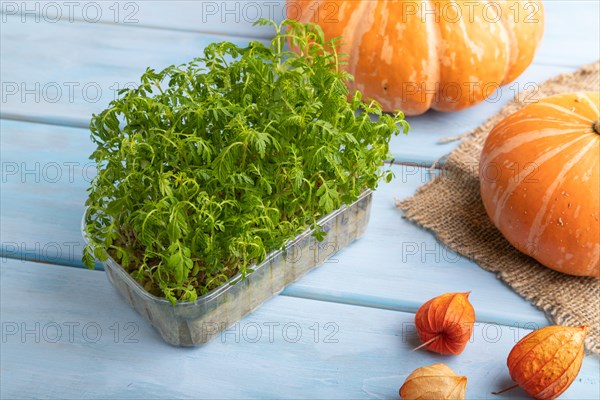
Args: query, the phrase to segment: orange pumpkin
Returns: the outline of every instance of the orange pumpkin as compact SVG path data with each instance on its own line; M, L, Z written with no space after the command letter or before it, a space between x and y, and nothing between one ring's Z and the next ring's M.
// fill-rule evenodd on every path
M572 275L587 276L600 276L600 129L599 114L600 104L599 93L579 93L552 96L526 106L501 121L491 130L482 150L479 170L481 197L487 213L491 220L511 244L549 268Z
M316 22L322 27L327 39L342 37L340 52L348 55L346 70L356 77L351 89L359 89L365 97L377 99L386 111L402 110L406 115L420 115L430 108L441 111L456 111L479 103L494 93L495 89L516 79L531 62L543 32L543 10L541 0L463 1L438 0L426 1L407 0L403 1L363 0L359 1L288 0L286 7L288 18L306 22Z

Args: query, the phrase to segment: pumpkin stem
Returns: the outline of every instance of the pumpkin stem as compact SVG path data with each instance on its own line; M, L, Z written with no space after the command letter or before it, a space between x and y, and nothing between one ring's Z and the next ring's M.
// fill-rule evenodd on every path
M592 126L595 133L600 135L600 119L598 119L598 120L594 122L593 126Z
M515 384L507 388L500 390L501 391L492 392L493 395L497 395L513 389L519 386L518 384Z
M413 352L418 350L428 345L438 339L440 336L438 335L423 343L412 350Z

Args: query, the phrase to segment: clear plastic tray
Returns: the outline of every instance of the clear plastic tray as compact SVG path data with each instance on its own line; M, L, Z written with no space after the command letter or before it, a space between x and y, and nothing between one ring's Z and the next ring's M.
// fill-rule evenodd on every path
M157 329L165 341L175 346L197 346L205 343L238 321L306 273L322 263L337 252L364 234L369 220L372 198L372 191L366 191L353 203L322 218L319 223L327 233L323 242L319 242L312 236L313 230L309 229L288 243L285 249L273 252L258 266L251 267L254 271L241 280L239 275L193 302L180 302L174 305L165 299L150 294L123 269L114 259L110 258L103 264L109 280L131 306Z

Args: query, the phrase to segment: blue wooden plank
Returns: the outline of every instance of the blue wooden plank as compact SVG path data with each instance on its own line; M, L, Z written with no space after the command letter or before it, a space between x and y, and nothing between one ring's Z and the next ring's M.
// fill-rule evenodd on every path
M92 24L110 24L141 28L149 28L188 32L217 34L247 38L272 38L272 31L266 27L253 26L261 17L279 21L284 20L287 8L298 9L294 5L286 7L285 0L252 1L174 0L137 0L133 2L128 0L110 1L80 1L74 3L30 1L3 1L0 10L6 16L16 16L26 23L55 23L59 21L74 22L82 22Z
M350 333L341 346L333 350L313 343L314 337L304 337L297 343L270 343L265 336L256 345L243 338L239 344L232 339L189 352L164 346L154 332L121 303L117 306L105 287L94 291L98 273L47 266L33 266L28 263L4 260L2 267L2 328L35 326L36 321L48 329L41 336L52 334L53 323L65 324L94 322L104 328L106 342L92 343L79 332L77 340L52 343L44 336L41 345L31 341L35 333L21 341L3 342L2 373L2 397L176 397L197 397L199 393L211 397L396 397L397 388L412 369L422 364L437 362L439 358L419 353L416 359L397 349L398 331L411 322L410 314L286 297L279 297L248 318L243 326L252 328L270 322L297 322L307 333L318 315L321 323L337 321L341 332ZM545 323L540 314L501 285L489 274L462 260L457 262L424 232L396 225L398 214L391 204L379 202L381 190L377 195L373 218L380 216L390 223L376 232L387 232L374 241L387 248L379 258L376 245L350 252L373 235L373 224L363 240L339 255L338 262L349 267L304 283L312 274L287 291L289 295L401 310L413 311L421 301L445 290L470 290L466 286L477 286L471 297L479 313L480 321ZM68 234L77 242L80 203L71 199L84 199L85 180L79 179L66 185L53 181L49 165L58 159L62 174L68 174L74 166L63 163L82 162L81 153L89 154L85 140L66 143L79 131L55 127L64 137L61 145L77 156L41 154L43 146L55 150L56 144L50 145L54 135L30 135L31 123L20 127L23 139L39 140L41 147L32 151L17 140L5 149L5 129L2 138L3 181L2 200L2 241L8 236L17 244L22 236L24 256L37 246L49 258L52 243L63 243L63 253L75 247ZM503 351L487 351L491 337L498 329L492 325L479 325L474 343L461 358L452 358L451 366L480 385L468 392L468 397L489 398L489 389L499 389L498 381L507 377L505 368L498 369L511 346L505 340L515 333L509 328L501 327ZM557 45L547 45L552 62L562 66L578 65L582 53L590 59L598 47L593 35L582 35L579 46L572 46L574 38L559 32ZM87 115L72 104L64 115L49 113L28 114L35 106L24 101L22 109L15 109L3 116L79 126L87 126ZM598 358L587 358L579 383L590 386L571 388L564 398L598 398ZM113 344L115 321L121 334L126 322L134 322L145 335L142 346L119 347L124 338ZM406 161L430 162L443 152L429 156L428 141L416 142L417 151L410 147L410 138L399 138L395 143L408 145L405 153L393 151ZM106 42L114 59L138 50L119 44L123 36L104 34L104 29L94 29L87 39L110 37ZM561 20L577 19L583 33L593 13L572 15L563 4L554 15ZM30 56L14 69L32 69L30 65L54 73L55 65ZM3 24L3 50L8 39L43 41L27 28L12 37ZM483 105L479 112L469 115L455 126L462 129L491 114ZM405 166L399 181L423 181L423 170ZM493 305L476 293L494 293L493 303L502 303L516 314L488 311ZM112 67L95 58L98 68L89 68L75 83L88 83L89 71L96 73ZM26 182L11 180L15 175L7 170L25 159L27 165L16 173ZM390 251L390 238L400 252L402 268L389 269L399 254ZM64 46L64 54L85 53L85 48ZM74 57L62 68L76 72L78 59ZM4 73L8 53L2 52L2 81L7 82ZM272 371L284 384L274 388ZM450 119L440 115L440 126L448 126ZM401 197L412 192L401 189L392 194ZM46 166L46 172L36 170L35 161ZM171 35L172 46L178 47L178 35ZM436 114L428 114L422 121L426 125ZM273 334L277 337L284 337L279 326ZM151 47L146 42L146 49L139 53L143 58ZM182 359L191 372L181 371ZM523 396L523 392L512 392L508 397ZM378 211L378 204L385 205L387 212ZM315 373L323 385L314 385ZM158 365L174 366L164 372ZM30 181L39 175L45 182ZM422 131L438 131L435 125ZM57 376L57 370L65 371L65 375ZM331 270L331 263L320 271ZM49 127L37 126L45 132Z
M437 241L431 233L403 219L402 212L395 207L394 201L412 195L418 186L428 181L431 175L429 170L412 166L394 166L395 178L390 184L381 185L374 195L371 220L365 236L349 247L340 251L322 267L310 273L284 291L286 295L396 310L414 312L425 301L444 292L472 292L470 298L477 310L478 320L508 325L523 324L547 325L548 322L543 313L524 300L496 278L494 274L483 270L473 262L455 253Z
M139 7L145 14L138 24L121 24L117 26L81 21L52 23L42 17L39 23L35 23L35 15L19 16L5 14L2 33L2 75L4 95L2 117L6 118L87 127L90 115L103 109L114 96L116 89L135 82L146 66L160 68L173 63L182 63L199 54L204 46L213 41L226 39L222 36L195 33L192 28L196 19L203 21L202 7L208 6L184 1L181 9L163 2L142 2ZM552 1L546 5L547 20L546 37L534 64L514 83L504 88L483 104L461 112L449 114L431 112L422 117L410 118L413 128L409 138L394 138L391 148L396 161L429 165L453 149L457 143L440 144L438 140L472 129L496 111L518 91L558 73L571 71L574 67L598 59L599 37L594 18L598 5L593 2L570 2ZM565 21L577 19L578 30L565 36L562 31ZM186 31L169 30L180 18ZM205 28L219 30L222 26L211 21ZM232 38L236 43L245 43L250 38ZM52 56L55 49L61 52L61 58ZM103 3L102 7L114 7L113 3ZM247 21L238 25L243 32L252 31L241 27ZM237 30L238 23L226 24ZM109 19L110 14L106 9L103 15ZM148 26L156 26L162 29L148 29ZM49 7L47 12L52 12L55 8ZM96 96L98 89L102 95Z
M23 51L23 46L16 41L8 41L2 48L3 60L10 55L10 62L3 61L2 78L6 87L1 114L3 118L65 125L87 128L92 113L101 111L115 95L115 90L136 82L146 66L161 68L171 63L182 63L200 53L203 47L213 40L221 40L214 36L193 35L189 33L149 30L142 35L139 30L131 27L85 24L58 23L36 26L36 33L29 33L29 51ZM428 166L452 150L457 143L439 144L440 139L468 131L483 122L520 91L561 72L569 72L572 68L533 65L515 82L499 91L489 100L473 108L454 113L441 113L431 112L423 116L408 119L412 126L411 134L393 138L390 148L396 161ZM10 17L3 30L3 35L26 36L27 24L23 24L15 17ZM51 43L61 43L65 56L58 59L50 57ZM101 95L97 99L95 94L97 89ZM41 61L31 59L41 56ZM126 33L128 40L122 40Z
M279 22L283 19L288 8L295 13L299 10L291 0L286 7L284 0L276 0L252 2L244 1L231 1L223 2L208 0L191 1L181 0L170 1L140 0L133 2L125 0L107 2L81 1L71 5L59 2L19 1L4 1L0 10L6 17L15 16L26 23L49 24L55 23L60 19L67 22L74 21L90 24L114 24L138 28L151 28L202 33L224 34L230 36L269 38L272 34L268 28L251 26L260 17L271 18ZM578 0L549 0L544 2L545 24L544 39L536 57L536 63L573 67L592 62L600 58L600 33L598 23L600 8L598 1ZM518 20L537 18L540 12L530 7L523 7L521 10L514 9L512 17ZM570 26L577 26L565 35L564 28Z
M548 0L544 2L545 22L545 30L543 40L534 61L536 63L549 65L574 67L594 62L600 58L600 26L598 22L600 15L600 2L585 0Z
M55 23L23 23L19 16L3 16L1 35L2 45L0 49L2 89L2 117L23 120L46 121L74 126L87 128L92 113L100 112L115 98L119 89L138 85L140 76L148 66L158 70L167 66L181 64L202 55L205 47L213 42L229 39L239 45L246 45L251 39L157 29L140 29L125 25L112 25L62 21Z
M2 216L0 231L1 240L0 255L4 257L39 260L47 262L81 267L81 253L84 245L79 228L85 200L87 196L86 189L96 170L87 158L95 148L89 138L89 132L82 129L68 127L0 120L0 129L2 133L0 140L1 170L0 212Z
M295 296L414 312L419 305L429 298L447 291L473 291L473 300L478 307L480 320L508 324L532 322L541 325L548 323L542 314L495 278L493 274L481 270L477 265L451 252L437 242L431 234L402 219L401 212L394 207L394 199L408 196L429 179L429 169L396 165L393 168L397 176L391 184L382 184L375 194L370 225L365 236L346 250L335 256L336 262L330 262L290 287L285 293ZM7 258L28 259L72 266L82 266L80 259L84 244L79 229L89 178L94 174L86 158L93 148L83 131L73 128L0 120L2 131L3 189L1 194L2 220L0 231L2 238L2 255ZM54 177L58 166L60 180ZM506 306L501 308L497 307L498 301Z
M504 360L515 342L530 331L491 324L477 324L470 344L460 356L442 357L425 351L411 352L417 341L413 326L414 315L400 312L278 296L244 319L225 334L199 349L177 348L165 344L148 324L132 311L110 286L103 273L55 266L9 261L0 267L2 338L1 378L0 393L2 398L344 398L397 398L398 389L409 373L417 367L443 361L457 372L468 377L467 398L488 399L497 398L526 399L525 393L520 388L500 397L489 394L509 384L510 379ZM561 399L598 399L600 364L598 357L587 356L578 378Z

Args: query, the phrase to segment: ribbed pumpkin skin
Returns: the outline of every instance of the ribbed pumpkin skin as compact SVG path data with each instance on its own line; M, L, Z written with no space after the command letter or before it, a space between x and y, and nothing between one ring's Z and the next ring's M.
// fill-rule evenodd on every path
M493 94L495 88L510 82L520 75L531 62L542 36L544 15L541 0L465 1L436 0L414 1L353 0L345 1L317 0L287 0L287 16L302 22L318 22L328 39L342 36L340 53L349 54L346 70L356 77L351 89L359 89L366 98L373 98L381 103L385 111L401 110L407 115L419 115L431 108L441 111L455 111L477 104Z
M600 135L592 127L599 117L600 100L598 93L579 93L553 96L528 105L504 119L491 130L482 150L479 170L481 197L487 213L491 220L513 246L538 260L541 264L558 271L573 275L586 276L600 276Z

